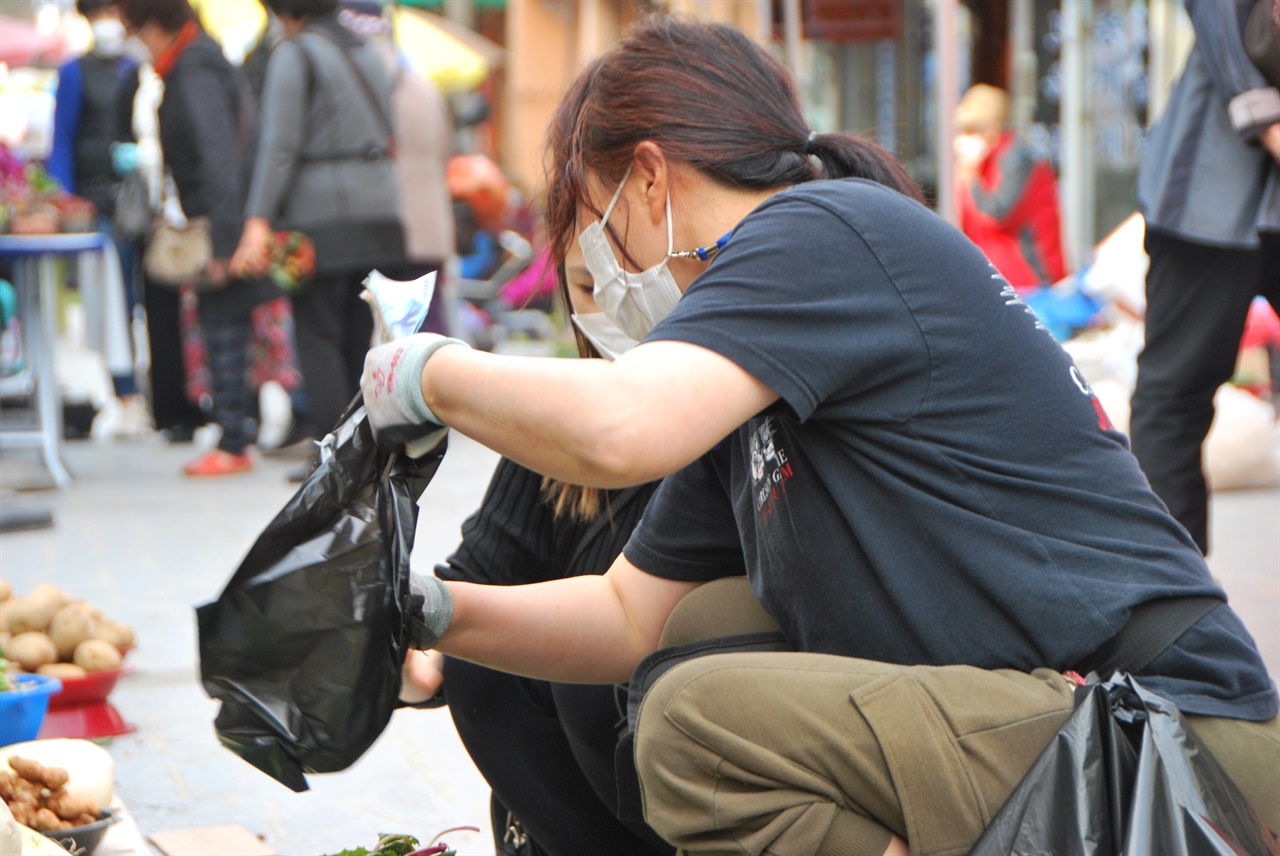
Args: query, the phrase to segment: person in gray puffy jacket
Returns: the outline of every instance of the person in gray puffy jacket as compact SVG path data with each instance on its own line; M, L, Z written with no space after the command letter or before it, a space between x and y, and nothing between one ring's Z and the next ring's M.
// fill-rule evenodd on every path
M392 90L375 47L337 22L337 0L265 0L287 37L273 49L267 69L261 114L261 136L247 205L245 226L232 266L256 272L267 267L267 249L273 230L298 230L310 236L316 248L316 275L292 298L299 364L307 390L313 431L320 435L332 428L357 390L364 357L371 340L373 318L359 297L362 281L372 268L396 277L406 261L398 183L393 161L395 142L390 102Z

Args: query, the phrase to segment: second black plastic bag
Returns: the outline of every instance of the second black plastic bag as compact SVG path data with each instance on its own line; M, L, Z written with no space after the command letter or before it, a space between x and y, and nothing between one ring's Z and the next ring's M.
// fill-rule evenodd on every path
M206 693L223 703L214 723L219 740L231 751L297 792L308 788L304 774L339 771L353 764L382 733L398 703L407 631L404 610L408 595L409 559L417 522L419 497L436 472L446 449L443 438L433 450L417 460L377 448L359 395L322 447L320 463L258 538L217 600L197 608L201 676Z
M1077 690L1076 709L1006 802L972 850L969 856L1012 856L1016 854L1078 854L1082 856L1149 856L1153 854L1208 854L1224 856L1280 854L1277 843L1254 810L1170 701L1141 687L1132 677L1118 674L1109 682L1093 683Z

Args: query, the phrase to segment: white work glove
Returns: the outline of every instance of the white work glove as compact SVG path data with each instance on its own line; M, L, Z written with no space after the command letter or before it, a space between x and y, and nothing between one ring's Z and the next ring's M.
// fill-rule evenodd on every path
M366 354L361 382L364 402L370 425L379 444L385 448L404 446L412 458L424 453L438 441L443 424L429 409L423 396L421 376L426 362L435 351L446 345L468 345L461 340L430 333L418 333L372 349Z

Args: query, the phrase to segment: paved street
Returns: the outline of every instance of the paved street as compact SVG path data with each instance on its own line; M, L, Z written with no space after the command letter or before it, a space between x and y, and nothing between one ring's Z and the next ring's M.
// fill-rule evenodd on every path
M49 580L136 627L139 645L127 658L134 671L123 678L110 698L126 720L139 726L135 733L117 738L108 746L116 761L117 789L143 832L236 823L253 832L282 854L321 854L373 843L381 832L410 832L426 840L445 828L461 825L481 826L482 834L454 833L445 838L464 854L490 853L486 786L459 742L447 711L399 711L380 740L347 772L309 777L311 791L295 794L218 745L212 724L217 707L198 685L194 607L215 598L255 537L294 491L283 476L288 464L265 460L252 474L205 481L183 478L178 470L194 453L191 446L170 447L154 437L139 442L68 443L65 456L76 482L65 491L24 494L7 502L47 504L56 516L54 529L0 535L0 569L19 593ZM424 503L416 556L431 564L456 546L460 523L479 503L497 457L475 444L456 437ZM4 458L10 473L24 462Z
M247 547L293 491L283 478L287 464L265 461L250 475L198 482L178 476L180 466L194 454L191 447L169 447L155 437L134 442L71 442L65 455L76 480L67 490L24 494L5 502L43 503L52 509L57 523L53 529L0 535L0 570L19 592L50 580L138 628L139 647L128 657L134 671L122 680L111 699L137 732L114 740L109 747L117 762L117 788L144 832L232 823L246 827L282 854L320 854L372 843L379 832L404 831L429 839L438 830L464 823L482 827L482 834L451 834L447 839L464 854L490 853L485 785L471 765L445 711L400 711L383 737L350 771L311 778L312 791L295 795L219 746L211 726L216 706L205 697L197 681L193 607L216 596ZM1263 649L1273 676L1280 668L1280 489L1220 494L1214 499L1216 552L1210 563ZM478 504L496 458L489 451L456 436L443 466L424 497L416 557L428 564L447 554L456 543L460 521ZM21 463L8 456L2 464L10 474Z

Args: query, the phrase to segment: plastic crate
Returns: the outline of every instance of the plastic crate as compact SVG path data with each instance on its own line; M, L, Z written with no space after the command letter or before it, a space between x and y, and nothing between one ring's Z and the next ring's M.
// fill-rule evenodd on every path
M46 714L51 696L61 690L62 684L58 679L50 676L20 674L11 676L14 688L0 693L0 746L31 740L36 738Z

